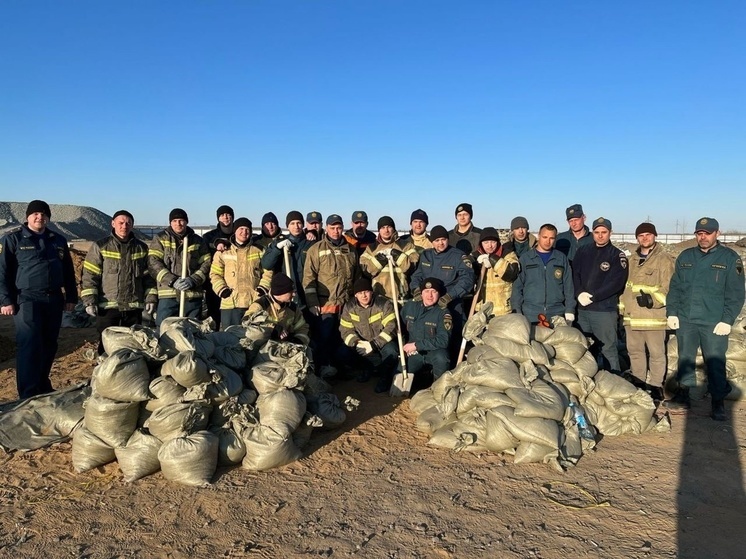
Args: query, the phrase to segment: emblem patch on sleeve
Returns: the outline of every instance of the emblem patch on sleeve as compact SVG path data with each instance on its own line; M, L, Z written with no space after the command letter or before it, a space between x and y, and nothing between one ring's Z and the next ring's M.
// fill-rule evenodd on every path
M447 331L451 331L453 326L452 321L452 316L449 314L445 314L443 319L444 321L444 326Z

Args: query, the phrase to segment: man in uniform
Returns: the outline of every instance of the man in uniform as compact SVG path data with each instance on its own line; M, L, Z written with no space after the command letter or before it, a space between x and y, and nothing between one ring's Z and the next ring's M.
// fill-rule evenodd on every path
M418 286L422 284L426 278L437 278L444 284L444 291L439 298L438 304L448 308L453 320L454 334L451 338L451 351L454 362L457 356L461 342L461 331L466 318L463 303L463 298L473 292L475 281L473 264L469 255L449 245L449 237L446 228L439 225L432 228L430 238L433 245L433 249L426 249L421 256L417 267L411 278L411 285ZM417 287L412 293L416 297L421 295Z
M156 327L160 327L162 320L179 315L180 292L185 293L185 316L195 318L200 317L203 294L203 286L208 277L211 262L209 248L202 238L189 227L187 214L182 208L174 208L169 215L169 227L155 235L149 246L148 257L148 267L150 276L157 282L157 296L149 292L145 303L157 303ZM187 253L187 275L182 278L182 262L185 238L188 244Z
M230 245L230 238L234 232L234 227L233 223L235 218L234 210L229 205L220 205L216 211L218 222L215 228L204 234L203 238L209 249L211 262L216 252L226 250ZM215 321L216 328L220 329L220 299L212 288L208 278L204 286L205 301L208 309L208 315Z
M23 399L53 391L49 376L57 350L63 310L72 311L78 299L75 274L66 239L47 228L51 215L51 209L45 201L33 200L27 205L26 216L27 220L20 228L5 235L0 241L0 314L14 317L17 350L16 359L16 379L19 398Z
M294 284L288 276L281 272L276 272L271 279L269 292L252 302L244 316L249 317L259 312L265 312L269 318L269 321L275 325L270 339L296 343L306 346L310 344L309 327L300 309L293 301Z
M456 226L450 231L448 239L450 245L460 250L466 254L470 254L478 248L481 229L474 227L472 222L473 216L472 204L462 203L457 206L455 210Z
M103 355L104 349L101 340L101 332L111 326L130 326L141 323L143 309L151 316L155 310L155 302L144 304L147 293L155 293L155 283L148 272L148 246L133 235L134 218L131 213L125 210L120 210L115 213L111 222L112 230L111 235L94 242L87 253L83 266L81 299L86 306L86 312L95 318L99 338L98 353Z
M432 248L432 243L427 234L427 227L429 223L428 215L423 209L418 209L413 211L410 218L410 229L409 233L401 238L405 241L411 241L414 245L419 255L427 248Z
M346 240L353 248L356 254L358 263L360 258L368 246L375 242L376 238L375 234L368 230L368 217L366 211L356 211L352 213L351 222L351 228L344 233Z
M393 219L389 216L383 216L378 221L378 236L376 241L367 247L360 259L360 265L362 272L372 278L374 291L391 299L395 297L399 299L409 295L409 277L413 271L419 258L413 243L399 239ZM388 256L392 257L394 264L394 276L397 286L391 286L391 273Z
M525 252L537 246L537 240L535 236L529 232L529 224L526 218L522 216L517 216L511 221L509 239L505 244L507 252L514 251L519 259Z
M306 226L304 230L304 234L308 240L314 242L319 240L322 238L324 231L322 225L323 218L321 213L316 211L310 211L306 217Z
M351 355L355 368L361 371L357 378L358 382L367 382L377 369L381 377L392 378L398 359L396 336L396 317L393 303L385 297L375 294L370 279L362 277L357 279L354 285L354 297L345 303L340 320L340 331L344 344L357 352Z
M269 244L279 236L282 232L279 226L279 222L276 216L273 212L267 212L262 217L261 234L256 236L253 240L253 243L263 249L266 249Z
M629 274L625 289L620 299L620 307L625 329L627 350L630 358L630 367L633 377L646 386L654 400L663 401L663 385L666 369L666 298L674 268L674 258L666 252L656 240L657 232L654 224L648 222L639 224L635 232L639 247L629 256Z
M269 290L270 280L270 273L265 271L261 265L262 248L252 243L252 224L248 218L242 217L235 221L235 232L230 239L230 248L215 254L210 269L210 278L213 288L221 300L221 324L224 329L232 325L239 325L245 313L253 301Z
M712 418L719 421L727 419L723 400L732 389L726 378L726 353L731 329L744 304L744 286L743 263L738 254L718 241L720 233L718 220L704 217L697 221L695 232L698 246L684 250L676 260L674 273L671 280L667 300L668 327L676 331L678 346L678 368L676 378L680 387L673 399L666 403L667 407L690 407L688 386L693 382L697 349L701 347L708 379L708 389L712 399Z
M628 275L628 262L625 253L610 243L612 224L607 218L599 217L592 224L594 244L582 246L576 253L572 265L574 289L578 304L578 327L587 336L595 338L600 348L594 345L592 349L600 349L603 368L616 374L621 374L617 344L618 340L617 333L619 295L624 291Z
M331 363L343 363L348 353L342 342L339 330L339 321L343 306L352 296L353 285L359 274L354 248L348 243L343 234L343 221L339 215L333 214L326 219L326 231L322 239L312 245L307 253L303 277L303 285L309 311L313 317L311 333L314 344L314 361L321 377L334 377L338 371Z
M511 305L517 312L523 315L533 324L539 323L538 315L543 314L548 320L555 316L564 317L569 324L575 320L574 314L576 303L571 269L565 254L553 248L558 229L552 224L544 224L540 228L536 246L525 253L519 258L520 270L518 276L513 285L511 297Z
M581 204L574 204L566 209L566 216L569 228L568 230L563 232L558 235L555 243L555 249L566 255L571 265L577 251L581 246L592 245L594 241L593 236L585 224L586 218Z
M480 309L482 305L489 302L493 304L492 315L497 316L511 313L512 309L510 302L513 283L517 278L520 267L517 255L508 244L501 245L497 230L492 227L485 227L480 234L480 243L477 249L471 255L472 259L477 262L479 269L486 268L484 279L479 291L475 295L479 302L475 309Z
M435 381L450 368L449 348L452 344L450 340L453 329L453 320L450 312L439 303L439 298L446 293L445 286L439 278L426 277L418 287L422 300L406 302L401 313L402 336L406 341L403 346L408 374L416 374L422 371L425 366L430 366ZM382 377L375 389L376 392L388 392L393 377Z

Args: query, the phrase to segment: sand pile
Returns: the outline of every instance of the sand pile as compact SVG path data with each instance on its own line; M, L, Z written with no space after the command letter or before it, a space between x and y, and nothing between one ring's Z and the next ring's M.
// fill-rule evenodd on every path
M52 218L49 228L54 231L62 234L68 241L79 240L96 240L109 234L111 230L111 216L91 207L65 204L50 204ZM29 202L0 202L0 237L21 225L25 220L25 212Z

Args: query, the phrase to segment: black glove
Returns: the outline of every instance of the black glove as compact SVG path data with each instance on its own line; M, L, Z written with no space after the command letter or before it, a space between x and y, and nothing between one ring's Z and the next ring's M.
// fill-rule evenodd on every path
M230 287L226 287L221 290L219 294L218 294L220 298L225 299L226 299L231 296L231 295L233 291Z
M403 253L399 250L395 248L392 248L391 251L391 255L394 261L396 262Z
M381 253L377 253L375 257L379 264L383 267L384 267L388 264L388 260L385 254Z
M269 291L263 286L262 287L261 285L257 287L256 290L258 297L262 297L263 296L268 295Z
M652 309L654 304L653 299L651 295L647 293L644 293L641 289L640 295L636 297L637 304L641 307Z

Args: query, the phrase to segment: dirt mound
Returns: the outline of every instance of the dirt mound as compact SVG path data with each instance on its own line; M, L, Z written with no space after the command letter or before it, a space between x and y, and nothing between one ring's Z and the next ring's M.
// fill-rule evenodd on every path
M52 218L48 228L63 235L70 241L78 239L95 240L108 235L111 229L111 216L91 207L65 204L50 204ZM28 202L0 202L0 237L25 223L25 213Z

